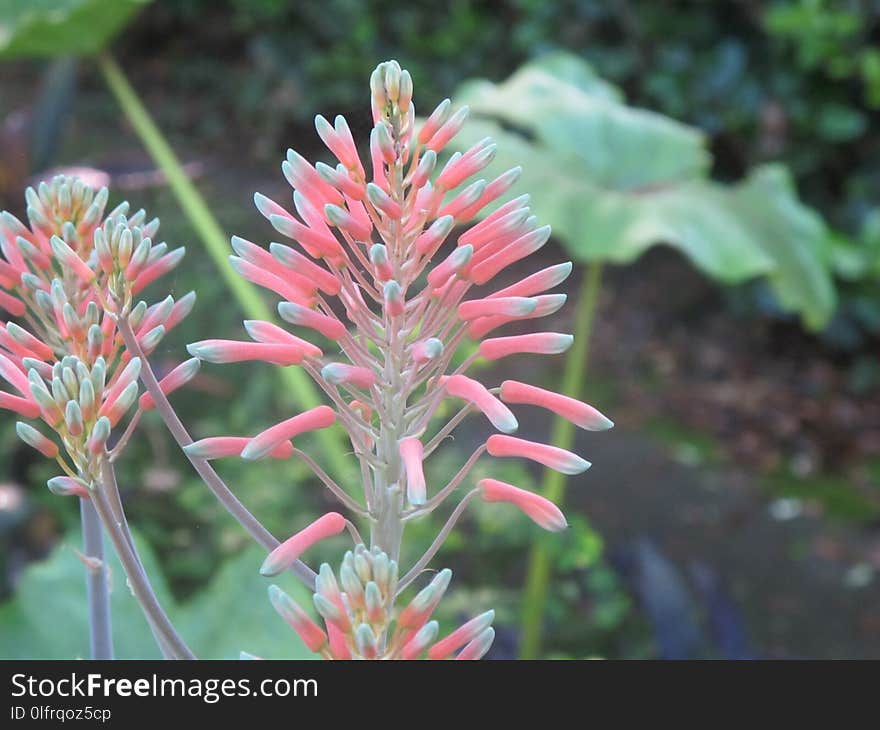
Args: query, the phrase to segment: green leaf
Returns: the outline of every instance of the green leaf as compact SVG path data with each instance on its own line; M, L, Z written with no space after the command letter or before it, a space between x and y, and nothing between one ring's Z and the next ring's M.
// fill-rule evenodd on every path
M617 90L601 81L583 61L567 55L555 55L525 66L504 83L468 82L457 100L470 105L474 116L453 142L460 151L489 135L499 144L496 159L484 173L487 179L519 164L524 170L518 189L531 195L531 206L540 219L553 227L554 234L578 261L632 262L653 245L668 245L678 250L707 275L724 284L738 283L760 275L767 277L783 307L799 314L807 327L818 329L826 323L836 304L831 274L829 234L820 216L799 201L787 171L779 166L762 166L734 186L708 179L710 157L700 132L651 112L625 107Z
M173 601L151 550L142 540L136 539L138 550L159 599L178 630L199 659L236 659L242 649L266 658L306 659L314 657L272 608L267 595L268 581L257 572L265 554L257 546L246 550L222 567L210 584L194 599L181 606ZM44 659L84 658L88 656L88 615L85 597L84 567L76 552L80 539L78 534L73 534L55 548L47 560L32 565L24 572L13 599L0 606L0 657L7 659L39 658ZM121 565L113 554L110 558L112 623L116 656L125 659L156 659L161 657L139 605L127 589ZM306 590L291 578L281 586L308 610L312 602Z
M0 656L7 659L60 659L89 658L88 621L85 587L85 567L76 552L82 542L78 533L73 533L56 547L47 560L33 564L24 572L13 599L0 607ZM109 558L110 570L112 625L116 656L125 659L160 659L161 655L139 606L127 588L124 573L118 559L113 555ZM152 554L141 541L137 541L138 549L162 605L168 607L168 592Z
M151 0L0 0L0 58L43 56L48 57L93 55L103 50L130 18Z

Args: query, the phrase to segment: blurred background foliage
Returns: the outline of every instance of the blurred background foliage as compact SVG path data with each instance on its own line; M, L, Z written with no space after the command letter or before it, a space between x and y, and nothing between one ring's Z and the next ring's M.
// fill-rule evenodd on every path
M369 131L364 79L376 62L393 56L412 72L422 113L447 96L472 105L471 142L489 133L500 142L498 166L520 163L537 211L556 231L548 263L566 254L581 263L613 262L600 299L594 361L583 394L618 421L616 432L579 443L596 465L570 499L571 530L547 540L509 511L481 509L440 555L457 572L445 621L486 605L498 607L500 628L495 657L516 656L525 551L537 538L552 556L553 582L546 604L547 656L623 656L880 655L880 615L859 607L880 569L880 417L877 406L880 254L880 2L873 0L794 0L655 3L648 0L453 0L441 10L428 2L216 0L14 2L0 3L0 55L75 55L82 60L6 62L0 88L0 196L14 212L26 180L53 165L88 164L106 172L117 193L161 217L168 241L193 242L194 231L124 122L90 60L129 21L112 48L226 231L261 241L269 235L250 206L252 190L282 194L277 164L286 146L320 156L311 121L316 113L344 113L360 138ZM154 551L180 615L218 601L219 586L242 585L260 602L260 582L245 574L247 540L199 484L155 420L146 419L142 438L121 468L131 520ZM20 656L49 650L19 642L23 622L52 609L33 600L37 587L61 579L77 542L75 513L37 488L50 475L19 446L8 419L1 421L2 589L11 598L0 612L0 654ZM270 368L209 369L176 403L193 433L253 433L286 412ZM284 535L330 504L297 464L246 465L224 461L222 474L274 533ZM173 365L189 340L239 335L241 310L196 244L173 282L175 293L198 289L197 311L156 357ZM225 643L213 643L210 618L196 647L212 657L259 650L286 628L273 618L236 623ZM772 552L769 579L753 563L744 571L720 544L725 529ZM457 468L476 435L466 430L433 466L437 480ZM51 44L39 12L48 7L77 29L69 45ZM822 623L824 602L854 634L841 637ZM506 462L493 475L527 485L532 475ZM411 545L428 544L436 525L417 524L411 530ZM692 270L656 251L636 260L657 244L677 250ZM546 364L546 384L560 379L562 363ZM565 313L578 305L576 274ZM699 535L684 549L680 529ZM314 557L335 560L333 545ZM55 549L50 562L25 566Z

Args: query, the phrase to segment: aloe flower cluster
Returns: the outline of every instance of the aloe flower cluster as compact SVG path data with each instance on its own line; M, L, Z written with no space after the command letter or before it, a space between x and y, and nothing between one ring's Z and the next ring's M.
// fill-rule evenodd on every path
M23 323L0 322L0 376L10 388L0 392L0 407L27 419L16 424L19 438L62 466L64 474L48 482L55 493L87 497L100 479L101 462L111 457L107 447L112 433L137 404L141 360L127 351L117 330L118 317L126 316L135 328L142 353L151 353L163 338L193 308L193 294L176 301L171 297L150 306L133 298L149 284L176 266L184 252L182 248L169 252L165 243L152 244L160 223L155 219L147 222L143 209L129 216L127 202L105 214L108 190L94 191L76 178L59 177L26 191L28 226L6 211L0 217L0 306ZM183 385L200 364L195 359L178 370L168 384ZM147 397L140 406L151 407Z
M494 283L515 264L523 263L549 240L551 230L530 213L527 194L500 203L521 172L517 167L489 181L474 178L492 161L497 146L487 138L463 153L444 155L444 149L465 123L467 112L444 101L421 123L417 123L410 74L393 61L380 64L371 78L373 124L365 166L345 118L316 117L316 132L339 164L311 163L290 149L281 170L293 189L293 211L260 194L254 196L257 208L292 245L275 242L266 247L235 237L232 264L243 277L279 296L278 314L294 331L263 321L244 322L251 341L206 340L189 345L190 354L213 363L256 361L304 368L331 402L294 416L251 438L215 437L193 443L188 453L207 459L239 454L244 459L303 457L343 505L369 525L369 542L346 553L338 573L322 564L315 584L314 605L323 626L274 585L270 590L272 603L310 649L328 658L480 658L492 644L491 611L476 617L437 643L438 625L431 617L449 583L451 572L443 569L409 602L396 607L402 591L422 575L469 501L511 503L544 529L555 531L567 526L561 510L540 495L495 479L481 479L459 499L444 527L422 558L397 578L405 525L454 499L481 455L523 458L570 475L585 471L591 464L570 451L513 436L519 425L510 405L541 406L585 429L606 430L612 422L585 403L515 380L490 388L468 373L476 360L493 361L520 354L555 355L569 349L572 335L548 331L511 335L496 332L507 325L553 315L565 303L565 294L549 293L570 275L570 262L550 266L500 288ZM297 436L336 423L344 427L360 466L361 488L354 493L338 484L296 447ZM468 414L481 412L494 431L446 484L428 484L423 464ZM272 576L292 566L314 543L349 529L359 544L352 522L332 511L282 543L268 555L261 573ZM460 408L449 420L439 418L448 399Z

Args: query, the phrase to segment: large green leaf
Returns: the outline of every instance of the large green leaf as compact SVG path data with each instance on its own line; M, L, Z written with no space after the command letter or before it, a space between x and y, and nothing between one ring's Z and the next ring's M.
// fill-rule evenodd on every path
M504 83L468 82L456 100L469 104L475 116L454 141L460 150L489 135L498 142L499 151L487 177L519 164L524 170L519 189L531 193L533 209L542 221L552 224L555 235L579 261L631 262L652 246L664 244L676 248L711 278L729 285L765 274L784 307L799 314L808 328L823 327L835 307L835 294L829 269L829 236L821 217L799 201L785 169L775 165L758 168L737 185L725 185L708 179L709 155L700 132L654 113L626 107L618 90L597 78L584 62L569 55L554 55L526 66Z
M200 659L236 659L242 649L267 658L299 659L312 657L292 630L276 615L269 602L266 591L269 582L257 572L265 554L256 547L246 550L227 563L204 591L182 606L172 601L150 548L138 540L139 551L161 603L184 638ZM47 560L32 565L25 571L12 600L0 606L0 658L70 659L88 657L88 618L85 597L84 567L76 552L80 537L74 534L58 546ZM121 566L113 555L110 560L112 589L111 596L113 636L117 657L131 659L161 658L139 606L127 588ZM306 607L311 603L306 590L291 579L283 587Z
M0 57L46 56L50 57L91 55L100 52L133 15L151 0L0 0Z

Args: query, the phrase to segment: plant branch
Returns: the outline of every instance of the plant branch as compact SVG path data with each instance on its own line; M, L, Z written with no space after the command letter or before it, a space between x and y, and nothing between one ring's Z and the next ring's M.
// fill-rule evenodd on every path
M83 538L83 551L87 559L86 566L86 583L89 614L90 644L90 655L92 659L114 659L108 575L103 540L103 532L97 512L90 499L80 499L81 519Z

